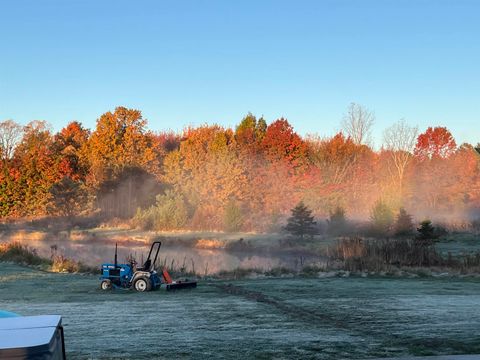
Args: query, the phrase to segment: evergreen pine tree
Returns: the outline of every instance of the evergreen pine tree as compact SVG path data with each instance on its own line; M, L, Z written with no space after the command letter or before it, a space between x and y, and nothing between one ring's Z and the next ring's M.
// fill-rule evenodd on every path
M434 242L432 241L437 238L436 234L435 233L435 227L433 226L431 221L427 219L427 220L422 221L419 228L417 228L418 234L417 239L428 245Z
M299 202L291 211L292 215L288 220L287 224L284 229L294 235L299 236L302 240L305 235L314 235L318 233L318 231L315 226L317 221L314 221L314 216L311 215L312 211L305 206L303 202Z
M413 234L414 226L413 222L412 217L404 208L400 208L399 212L396 218L394 226L394 234L397 236L406 236L411 235Z

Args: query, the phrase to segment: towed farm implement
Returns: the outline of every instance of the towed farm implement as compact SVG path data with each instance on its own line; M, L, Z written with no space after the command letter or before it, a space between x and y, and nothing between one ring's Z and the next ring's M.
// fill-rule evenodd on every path
M117 259L117 246L116 244L114 263L103 263L101 269L100 286L102 290L108 290L117 288L132 289L142 292L160 289L162 283L165 284L166 290L173 290L187 288L196 288L197 282L186 279L174 281L171 277L166 268L162 269L161 275L158 274L155 267L161 245L161 242L155 240L152 244L146 260L142 267L137 267L135 261L131 260L129 264L118 264ZM156 251L152 262L152 256L156 245Z

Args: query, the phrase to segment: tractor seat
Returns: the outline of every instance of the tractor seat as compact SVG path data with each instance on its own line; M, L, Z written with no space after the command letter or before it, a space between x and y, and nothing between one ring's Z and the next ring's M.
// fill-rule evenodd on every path
M150 271L151 265L151 260L149 259L144 263L143 267L141 267L137 268L137 271Z

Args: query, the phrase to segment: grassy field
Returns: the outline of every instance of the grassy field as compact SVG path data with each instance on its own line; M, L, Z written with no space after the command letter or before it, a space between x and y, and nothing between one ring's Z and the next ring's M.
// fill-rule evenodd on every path
M461 233L457 234L450 234L440 239L436 246L443 253L449 253L456 255L467 253L475 253L480 251L480 235L477 234Z
M130 291L101 292L98 288L98 279L93 275L54 274L0 262L0 309L16 312L23 315L61 314L64 320L68 359L228 358L243 356L249 358L317 358L321 359L390 357L394 356L480 353L480 278L369 278L265 279L224 282L219 281L201 282L195 291L138 293Z

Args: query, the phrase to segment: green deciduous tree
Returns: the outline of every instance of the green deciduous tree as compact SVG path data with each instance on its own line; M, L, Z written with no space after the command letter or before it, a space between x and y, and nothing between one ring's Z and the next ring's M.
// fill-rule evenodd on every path
M245 150L248 152L256 152L259 150L259 146L263 138L264 138L267 127L266 121L262 118L258 119L252 114L248 113L242 120L236 128L235 133L235 138L238 145L242 151Z

